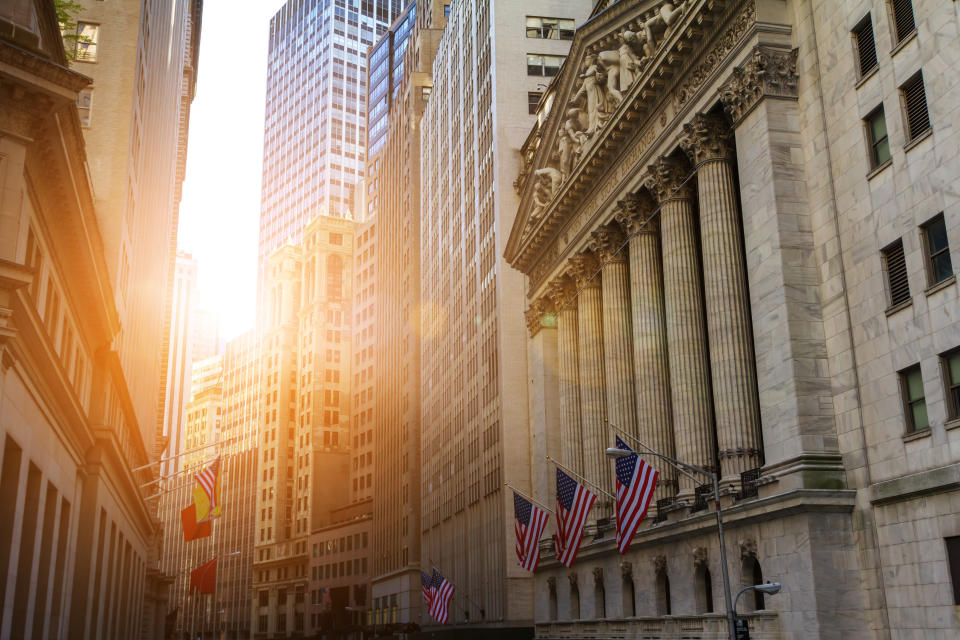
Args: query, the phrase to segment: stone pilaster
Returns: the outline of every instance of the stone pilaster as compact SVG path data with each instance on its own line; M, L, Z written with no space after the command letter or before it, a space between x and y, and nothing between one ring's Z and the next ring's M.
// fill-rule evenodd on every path
M558 371L558 343L554 307L550 298L542 297L532 301L525 315L530 335L527 341L527 375L529 382L530 431L531 437L530 445L533 463L531 470L532 489L534 496L547 504L554 504L553 488L555 484L552 469L545 462L546 455L556 459L561 459L561 425Z
M681 145L696 165L706 312L709 341L715 421L722 482L728 485L737 485L741 472L760 466L760 447L761 439L757 399L755 365L749 299L742 243L742 232L733 167L734 157L731 132L725 116L698 114L685 126Z
M655 450L669 456L675 456L670 388L670 381L659 230L659 218L653 215L656 206L650 198L637 194L619 202L616 219L629 236L629 263L631 294L633 341L638 431L641 440ZM654 496L657 500L674 496L676 492L676 473L670 465L658 464L660 483Z
M607 414L606 407L601 282L600 267L591 253L581 253L570 259L570 270L578 290L577 298L578 314L578 347L580 382L581 428L582 433L584 476L594 483L612 493L611 474L605 459L605 450L608 440L607 434L608 428L603 421ZM599 495L590 519L612 516L612 506L605 496Z
M700 269L691 189L685 182L689 172L685 165L671 158L661 158L650 166L646 186L662 206L660 214L665 305L675 446L678 459L711 470L715 467L715 438L713 429L712 404ZM694 482L685 475L679 475L680 498L692 497Z
M602 315L607 416L610 422L632 434L638 435L632 346L633 340L631 325L630 281L627 257L627 239L618 226L606 225L592 232L590 247L601 263ZM612 442L611 436L607 432L605 442Z
M549 294L555 308L557 332L561 448L561 462L579 473L583 474L583 453L582 446L579 359L578 334L578 307L575 284L569 276L561 276L550 283Z

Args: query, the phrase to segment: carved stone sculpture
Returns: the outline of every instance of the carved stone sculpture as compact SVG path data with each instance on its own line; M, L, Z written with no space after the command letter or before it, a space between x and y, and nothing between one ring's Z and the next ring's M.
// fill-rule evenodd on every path
M686 0L676 5L670 2L663 3L655 12L653 16L646 20L643 25L643 31L647 43L652 52L658 48L659 42L656 38L657 33L661 33L661 39L664 40L668 37L670 29L683 15L687 10L690 4L689 0Z
M739 546L742 560L748 557L757 558L757 543L755 539L747 538L739 541Z
M598 61L605 71L606 75L606 81L605 88L607 105L609 112L624 99L620 90L621 78L621 66L620 61L621 57L619 51L608 50L599 52L598 57Z
M571 99L571 103L578 103L582 98L586 104L585 108L588 119L588 125L585 133L591 137L599 127L602 113L605 107L604 74L599 63L597 55L589 53L584 60L583 71L579 76L582 82L578 91Z
M704 547L697 547L693 549L693 559L695 567L706 565L708 557L707 554L707 549Z
M625 580L632 579L633 573L633 566L631 562L624 562L626 561L620 563L621 577Z
M592 571L595 583L602 586L603 584L603 571L602 567L594 567Z
M667 568L667 558L663 555L658 555L652 558L652 562L654 566L654 573L657 574L665 572Z
M643 44L635 31L625 30L616 36L621 45L618 50L619 58L619 78L621 91L627 91L639 77L648 56L641 57L643 53Z

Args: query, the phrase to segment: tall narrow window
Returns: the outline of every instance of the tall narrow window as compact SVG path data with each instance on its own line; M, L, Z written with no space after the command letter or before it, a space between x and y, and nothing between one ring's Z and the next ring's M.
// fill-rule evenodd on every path
M870 147L870 162L871 168L876 168L888 161L891 156L883 106L881 105L867 116L864 121L866 126L868 140Z
M910 300L910 292L902 240L902 238L887 246L882 252L887 279L890 302L890 307L894 307Z
M907 124L908 141L916 140L930 129L930 123L922 72L918 72L900 87Z
M528 113L534 116L537 112L537 108L540 100L543 94L540 92L528 92Z
M99 25L90 23L78 22L76 27L77 31L75 50L75 58L77 61L90 62L96 62L99 33Z
M960 536L953 536L945 539L947 558L953 589L953 599L955 605L960 605Z
M949 419L954 420L960 418L960 347L941 355L941 366L943 374L945 387L945 393L947 400L947 409Z
M929 424L925 399L921 369L919 363L899 373L908 433L918 432L929 428Z
M931 286L941 282L953 275L948 239L943 215L942 213L925 223L922 227L928 278L928 282Z
M912 4L911 0L891 0L891 6L893 17L895 34L897 43L903 42L907 38L912 35L916 28Z
M870 13L854 28L853 33L858 59L860 77L864 77L871 71L877 67L878 63L873 29Z

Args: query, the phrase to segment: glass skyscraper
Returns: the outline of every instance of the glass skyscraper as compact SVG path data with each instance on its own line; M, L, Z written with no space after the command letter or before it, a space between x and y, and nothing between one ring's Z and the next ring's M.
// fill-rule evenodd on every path
M261 265L268 254L289 241L299 243L303 227L316 216L350 217L354 185L363 178L366 156L366 53L400 12L400 0L289 0L271 20L267 80L259 256Z

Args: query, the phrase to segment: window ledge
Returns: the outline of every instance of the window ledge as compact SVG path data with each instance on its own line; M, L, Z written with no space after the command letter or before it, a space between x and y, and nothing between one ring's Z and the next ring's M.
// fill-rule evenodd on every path
M930 286L925 290L925 295L930 296L955 284L956 282L956 275L952 275L942 281L937 283Z
M912 306L912 298L911 298L895 305L888 307L885 312L888 317L908 307Z
M877 74L879 70L879 64L877 64L869 71L858 80L855 85L855 89L859 89L863 85L871 78Z
M883 170L892 165L892 158L891 158L871 169L866 176L868 181L873 179L877 175L883 171Z
M904 434L902 438L904 442L909 442L921 439L930 436L931 430L928 426L927 428L920 430Z
M908 152L932 135L932 127L928 127L925 131L904 145L904 151Z
M945 421L944 426L945 430L951 430L960 427L960 417L955 418Z
M901 50L906 47L909 43L916 39L917 35L917 31L916 26L911 32L911 33L906 36L891 50L890 55L893 56L897 54Z

